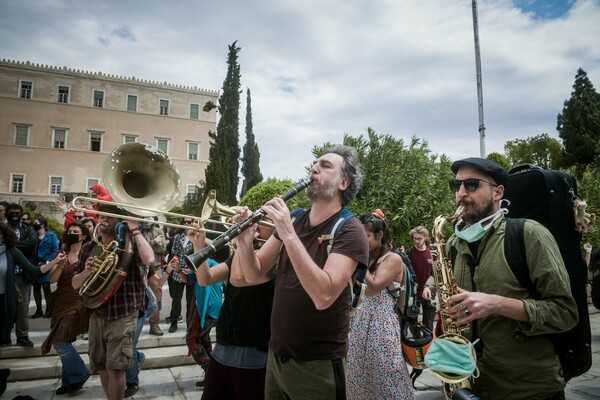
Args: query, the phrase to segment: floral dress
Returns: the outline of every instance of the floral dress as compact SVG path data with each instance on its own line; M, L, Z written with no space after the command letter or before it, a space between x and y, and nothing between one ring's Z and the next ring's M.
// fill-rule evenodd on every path
M349 339L347 390L347 399L352 400L377 399L415 399L415 394L403 356L401 345L401 335L399 323L393 308L395 303L391 296L385 290L372 297L366 297L362 306L357 312L352 322Z

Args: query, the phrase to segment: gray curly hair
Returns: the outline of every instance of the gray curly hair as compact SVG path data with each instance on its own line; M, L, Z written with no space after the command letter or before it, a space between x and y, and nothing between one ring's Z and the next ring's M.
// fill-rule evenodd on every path
M333 153L339 155L343 158L343 162L341 168L342 177L346 177L350 179L350 183L346 190L342 194L342 206L344 207L350 203L355 197L362 185L363 180L363 176L360 165L358 154L354 148L342 145L334 145L324 150L323 154Z

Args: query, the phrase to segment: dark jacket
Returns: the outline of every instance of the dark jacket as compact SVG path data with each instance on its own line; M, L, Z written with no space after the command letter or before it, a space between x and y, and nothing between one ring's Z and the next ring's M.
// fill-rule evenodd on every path
M35 250L38 240L38 236L33 228L22 223L20 223L15 231L19 239L16 244L16 248L20 250L23 255L27 258L30 263L35 263Z
M5 319L0 322L0 343L7 343L10 339L10 334L13 326L16 321L17 304L16 300L15 279L14 268L17 264L27 275L37 278L41 273L40 268L30 263L20 250L16 246L6 250L7 263L6 288L4 311Z

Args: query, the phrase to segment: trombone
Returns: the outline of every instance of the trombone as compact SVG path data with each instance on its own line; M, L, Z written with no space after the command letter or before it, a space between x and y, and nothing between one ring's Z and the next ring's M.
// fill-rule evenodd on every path
M231 216L235 214L235 208L227 208L216 201L216 193L213 189L207 197L200 217L192 216L170 212L177 202L179 194L180 175L173 161L164 153L152 145L136 142L121 145L111 151L108 158L104 161L102 169L103 180L107 190L115 201L106 201L91 197L79 196L72 199L72 207L77 211L142 222L149 222L142 217L161 215L183 218L201 219L204 223L212 216ZM130 214L123 215L89 209L79 206L78 202L85 202L114 205L119 207ZM156 224L188 230L201 230L219 236L224 232L161 221L152 221ZM218 220L210 220L230 228L232 224ZM148 207L136 205L141 203L152 205Z
M203 228L196 228L186 225L172 223L165 221L150 221L146 219L128 214L122 215L103 211L91 210L87 208L79 207L75 203L79 201L86 201L96 203L113 205L119 207L131 209L144 211L150 213L155 213L152 215L157 215L161 214L166 216L170 216L180 218L191 218L197 220L202 219L198 217L170 212L166 212L145 207L123 203L107 201L88 197L78 196L73 199L72 204L74 210L83 212L87 214L94 214L107 216L117 218L149 223L148 222L169 227L180 228L187 230L199 230L219 235L224 232L211 230ZM230 225L230 224L216 220L215 223Z

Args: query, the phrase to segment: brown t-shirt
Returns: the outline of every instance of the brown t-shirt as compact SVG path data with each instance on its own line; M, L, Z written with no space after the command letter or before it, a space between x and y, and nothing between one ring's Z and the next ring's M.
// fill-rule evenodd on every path
M351 302L350 288L347 284L341 294L330 307L324 310L318 310L302 286L290 261L284 246L280 254L278 271L275 282L275 290L271 320L271 337L269 345L274 354L281 356L290 356L300 360L318 360L337 359L346 357L348 345L347 341L349 329L349 313ZM346 221L343 228L334 241L330 253L338 253L349 257L366 267L369 253L367 239L363 226L356 217ZM320 244L318 239L321 235L328 234L335 215L314 228L309 226L309 211L307 210L294 224L295 232L317 265L323 269L328 256L327 249L328 240Z

